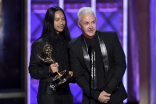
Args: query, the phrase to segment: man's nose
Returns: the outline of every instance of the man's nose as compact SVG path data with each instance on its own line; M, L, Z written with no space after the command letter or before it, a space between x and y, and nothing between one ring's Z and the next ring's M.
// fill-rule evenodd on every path
M89 27L89 28L93 28L93 26L90 22Z

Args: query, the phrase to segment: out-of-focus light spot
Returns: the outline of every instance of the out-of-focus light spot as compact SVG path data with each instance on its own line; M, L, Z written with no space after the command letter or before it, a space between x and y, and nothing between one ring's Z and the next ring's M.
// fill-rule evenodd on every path
M78 7L78 4L74 4L74 7Z
M104 5L101 3L99 3L99 6L102 7Z
M49 7L53 7L52 3L51 5L50 3Z
M36 4L35 3L34 8L37 8L39 6Z
M110 3L106 3L106 6L110 6Z
M82 6L83 7L85 7L87 5L83 3Z
M68 7L70 7L70 4L65 5Z
M45 4L43 4L42 7L42 9L45 9Z

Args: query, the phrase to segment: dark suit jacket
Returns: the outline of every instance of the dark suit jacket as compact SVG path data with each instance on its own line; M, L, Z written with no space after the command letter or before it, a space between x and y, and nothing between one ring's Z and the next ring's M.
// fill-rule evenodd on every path
M50 44L52 46L50 42L46 39L50 37L44 37L42 38L41 38L35 41L32 45L31 55L30 59L29 68L29 72L32 78L41 80L39 81L39 85L38 92L42 92L45 93L46 89L49 87L50 90L49 91L48 93L50 93L50 91L54 94L67 94L71 93L70 90L69 85L69 81L56 88L58 90L56 91L52 91L49 86L50 86L50 83L52 83L53 77L57 74L55 73L53 74L49 72L49 69L50 63L47 63L41 60L37 55L37 54L44 58L45 57L47 57L47 54L43 52L43 49L46 44ZM61 50L57 48L58 47L64 47L64 50L63 48L61 49L62 52L61 52L60 52L62 56L59 56L67 59L61 60L59 60L61 58L55 59L52 57L55 61L58 60L57 62L57 63L61 63L60 62L65 60L67 64L67 62L69 62L67 58L65 56L69 57L68 56L68 55L69 54L65 55L61 53L63 52L64 53L68 53L64 51L67 51L68 47L68 42L64 41L64 43L62 40L62 42L58 44L59 43L55 44L56 48L51 47L53 48L53 50L51 54L53 56L57 56L56 52L59 52L55 50ZM62 67L61 69L59 69L60 72L64 70ZM67 74L70 69L67 68L67 70L66 68ZM65 45L62 45L63 44Z
M118 39L116 32L97 31L96 33L98 34L101 40L99 42L101 49L102 56L106 57L107 55L108 59L108 70L107 67L104 67L105 73L105 85L100 87L103 89L101 90L111 93L111 97L110 102L114 104L115 104L122 101L127 98L127 94L123 85L122 80L126 67L125 56L121 45ZM89 70L90 70L88 66L90 66L90 62L88 62L88 55L84 55L87 54L87 49L84 49L84 39L83 41L84 36L82 35L79 36L79 37L71 41L69 47L70 56L71 68L73 70L74 76L78 85L82 88L83 92L83 104L88 104L89 100L93 98L93 90L90 89L90 74ZM101 91L96 91L98 90L94 91L94 97L97 101ZM103 58L103 62L107 59ZM106 52L104 52L104 47L106 50ZM102 54L106 54L105 56ZM106 63L102 63L105 64L106 66Z

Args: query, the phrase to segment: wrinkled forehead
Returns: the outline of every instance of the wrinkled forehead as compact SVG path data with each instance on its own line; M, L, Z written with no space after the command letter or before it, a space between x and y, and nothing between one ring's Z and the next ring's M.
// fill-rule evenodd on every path
M83 13L80 18L80 22L85 21L91 21L96 20L96 18L94 14L95 13Z

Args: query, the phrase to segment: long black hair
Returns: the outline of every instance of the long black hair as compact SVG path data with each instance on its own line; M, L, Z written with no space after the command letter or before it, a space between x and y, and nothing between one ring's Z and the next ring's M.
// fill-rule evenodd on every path
M44 20L43 28L41 37L49 37L51 40L53 42L56 36L56 31L54 27L54 23L55 13L57 11L62 11L65 17L65 22L66 20L64 29L61 33L61 35L63 35L65 39L69 42L71 40L69 31L67 25L67 20L64 12L63 9L57 6L55 6L50 8L49 8L46 13Z

